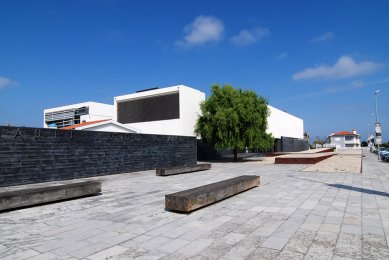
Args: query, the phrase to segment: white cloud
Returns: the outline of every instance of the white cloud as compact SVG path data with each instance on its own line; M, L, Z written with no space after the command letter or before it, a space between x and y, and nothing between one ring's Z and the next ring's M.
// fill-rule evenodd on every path
M371 73L383 67L383 63L377 63L369 61L355 62L351 57L347 56L341 56L338 60L333 66L322 65L312 68L308 68L300 72L296 73L292 76L292 79L296 80L300 80L319 79L317 78L326 79L332 79L347 78Z
M181 47L191 47L197 45L202 45L211 42L215 42L219 41L222 37L224 29L224 26L222 21L212 16L198 16L193 22L185 26L184 30L185 34L184 38L176 42L177 45Z
M279 54L278 54L275 59L279 60L284 59L288 57L288 53L284 52Z
M11 79L4 77L0 76L0 89L4 88L10 85L14 84L14 83Z
M312 43L319 43L329 41L335 38L335 37L334 33L330 32L327 32L311 40Z
M361 80L358 80L351 82L350 87L352 89L356 89L365 87L365 83Z
M325 95L330 94L347 91L349 92L354 90L359 89L365 88L371 86L376 86L378 82L380 84L384 83L388 83L389 82L389 78L385 78L387 79L382 79L377 81L364 83L366 82L359 80L353 81L345 85L331 86L325 88L320 91L303 94L304 95L291 96L273 101L274 102L278 102L280 103L288 101L302 99Z
M231 42L235 45L240 46L246 46L254 43L261 40L263 38L269 34L270 34L270 30L266 28L262 28L258 27L250 30L246 29L241 30L239 34L236 35L231 38Z

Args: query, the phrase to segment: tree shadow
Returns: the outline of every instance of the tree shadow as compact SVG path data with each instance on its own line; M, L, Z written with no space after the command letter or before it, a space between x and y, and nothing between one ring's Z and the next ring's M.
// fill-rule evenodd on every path
M376 195L387 197L389 197L389 193L385 192L368 189L355 187L341 184L327 184L327 186L335 187L338 188L351 190L363 193L371 194Z

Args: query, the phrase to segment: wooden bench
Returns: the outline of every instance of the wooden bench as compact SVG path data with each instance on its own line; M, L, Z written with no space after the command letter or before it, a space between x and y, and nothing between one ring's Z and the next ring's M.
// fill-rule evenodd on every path
M43 183L2 188L0 192L0 211L8 210L23 207L46 203L63 200L86 196L97 194L101 192L101 182L95 181L83 181L77 182L71 181L73 182L53 183Z
M165 206L166 210L181 212L185 212L187 213L199 208L203 207L216 202L232 196L257 186L260 184L260 177L252 175L244 175L238 177L229 179L183 191L165 195Z
M170 168L156 169L156 175L159 176L167 176L179 174L194 172L199 171L207 170L211 169L211 164L195 164L197 165L190 166L174 167Z

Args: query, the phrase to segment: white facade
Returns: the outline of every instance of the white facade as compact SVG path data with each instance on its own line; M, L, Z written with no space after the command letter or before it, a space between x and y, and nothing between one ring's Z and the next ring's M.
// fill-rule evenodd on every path
M87 122L99 120L112 119L114 112L114 106L106 104L94 102L84 102L75 104L58 107L53 108L45 109L43 113L43 124L44 128L59 128L84 122Z
M182 85L159 89L155 89L137 93L114 97L114 107L115 113L114 120L125 125L138 129L143 133L152 134L171 135L194 136L195 125L199 114L200 114L200 103L205 100L205 93L195 89ZM176 118L170 119L146 121L141 122L125 123L119 118L118 105L121 102L129 102L139 100L144 100L161 97L168 95L173 95L178 93L178 107L171 108L178 110ZM128 111L128 113L137 113L137 111Z
M328 143L324 146L329 147L333 147L337 149L357 149L361 148L360 134L357 134L356 130L352 130L352 132L342 131L343 132L332 133L332 134L328 136Z
M102 120L112 119L112 121L90 125L84 125L77 128L79 130L107 131L118 132L133 132L149 134L195 136L194 131L198 116L200 115L200 103L205 100L205 93L195 89L182 85L158 89L153 89L126 95L118 96L114 98L114 105L105 104L94 102L87 102L53 108L44 110L44 128L52 127L61 128L87 122ZM303 120L269 105L268 127L267 132L272 134L274 138L288 137L300 139L304 139L304 127Z
M304 139L304 125L303 120L299 118L280 110L269 105L268 107L270 112L268 119L268 127L267 132L272 134L274 138L280 139L281 136L300 139Z

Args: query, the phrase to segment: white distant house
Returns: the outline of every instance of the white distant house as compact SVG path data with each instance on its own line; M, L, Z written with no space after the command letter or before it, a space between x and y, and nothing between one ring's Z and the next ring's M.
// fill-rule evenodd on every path
M119 123L111 120L95 120L97 121L93 121L85 122L68 126L61 128L64 130L76 130L95 131L109 132L126 133L141 133L141 131L125 125Z
M344 131L331 133L328 137L326 147L333 147L341 149L353 149L360 148L361 146L360 136L357 132L356 130L352 130L352 132Z
M200 111L200 103L205 100L205 93L195 89L182 85L172 87L149 89L126 95L118 96L114 98L114 121L133 128L138 129L143 133L152 134L170 135L193 136L196 122Z
M43 111L44 117L44 123L43 121L44 128L61 128L81 123L99 120L105 120L113 118L114 110L114 106L106 104L94 102L86 102L46 109Z

